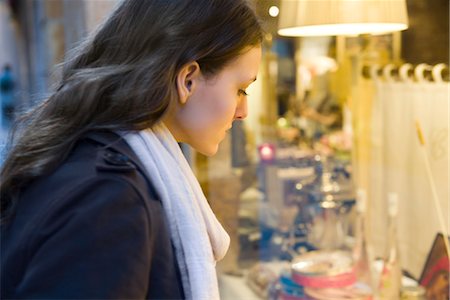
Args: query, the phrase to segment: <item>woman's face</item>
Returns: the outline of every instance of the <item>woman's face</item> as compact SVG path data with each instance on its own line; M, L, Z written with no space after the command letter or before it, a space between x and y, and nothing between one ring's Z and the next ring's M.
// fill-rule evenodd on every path
M220 142L224 139L227 131L231 128L233 120L238 119L244 119L247 115L247 99L245 90L256 78L261 58L261 47L255 47L244 53L230 63L216 75L206 78L200 72L198 76L194 76L188 79L189 85L192 85L192 90L184 103L177 103L176 107L170 111L165 121L165 123L178 142L186 142L199 152L206 155L212 155L216 153Z

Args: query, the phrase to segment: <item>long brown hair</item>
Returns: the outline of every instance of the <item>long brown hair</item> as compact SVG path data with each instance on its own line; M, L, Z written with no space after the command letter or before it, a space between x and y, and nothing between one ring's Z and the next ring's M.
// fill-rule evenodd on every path
M197 61L203 73L212 76L249 46L261 44L262 40L261 24L247 0L124 0L113 12L97 32L75 51L74 57L64 64L61 82L51 96L19 119L16 136L2 168L0 182L2 221L11 214L20 192L31 180L49 173L65 159L79 138L89 130L140 130L151 127L163 116L171 102L175 101L178 96L175 83L177 71L188 62Z

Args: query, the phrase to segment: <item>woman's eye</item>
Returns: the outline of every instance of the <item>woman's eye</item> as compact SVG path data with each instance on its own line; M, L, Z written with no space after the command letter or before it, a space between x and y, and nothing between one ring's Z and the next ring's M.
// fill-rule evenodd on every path
M241 95L248 96L247 92L243 89L239 89L238 91L238 95L241 96Z

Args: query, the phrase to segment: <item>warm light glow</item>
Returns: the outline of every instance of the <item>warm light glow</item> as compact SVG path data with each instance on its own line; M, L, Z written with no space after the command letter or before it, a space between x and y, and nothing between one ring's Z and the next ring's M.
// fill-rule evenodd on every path
M407 25L398 23L354 23L350 24L329 24L295 27L285 28L278 30L278 34L285 36L322 36L337 35L352 36L356 35L369 33L374 34L379 34L403 30L407 29Z
M284 36L334 36L338 35L351 36L362 34L383 34L407 29L408 23L406 0L307 0L282 0L281 2L278 23L279 28L278 33Z
M279 13L279 8L276 6L271 6L269 9L269 15L273 17L277 17Z
M278 119L277 122L278 127L279 127L283 128L288 126L288 123L286 119L282 117Z

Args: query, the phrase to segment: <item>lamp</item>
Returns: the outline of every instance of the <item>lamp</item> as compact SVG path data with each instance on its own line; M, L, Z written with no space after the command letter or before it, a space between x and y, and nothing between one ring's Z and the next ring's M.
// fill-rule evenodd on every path
M407 29L408 25L407 13L405 0L282 0L280 8L278 34L284 36L322 36L345 35L372 34L379 34L403 30Z

